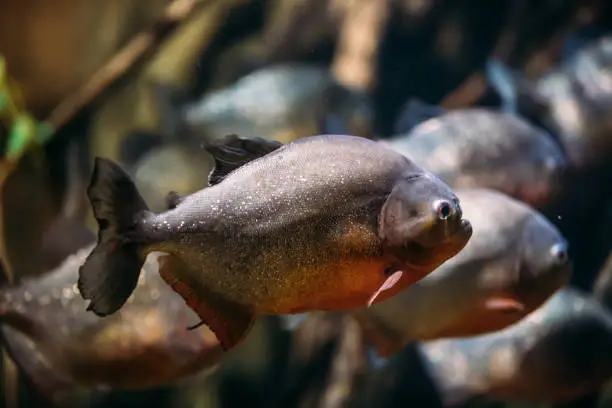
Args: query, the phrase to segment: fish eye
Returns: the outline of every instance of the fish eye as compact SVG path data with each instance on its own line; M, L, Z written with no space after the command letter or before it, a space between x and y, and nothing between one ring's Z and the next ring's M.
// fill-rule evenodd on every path
M439 200L434 203L434 209L436 213L436 214L440 220L446 220L452 216L453 210L452 205L447 201L443 200Z
M563 243L557 243L551 247L550 252L556 264L561 265L565 264L568 261L569 257L567 245Z

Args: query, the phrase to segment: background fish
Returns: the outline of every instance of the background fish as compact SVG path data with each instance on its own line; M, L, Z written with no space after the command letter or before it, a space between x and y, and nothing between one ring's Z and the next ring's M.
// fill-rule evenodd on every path
M386 356L401 351L410 341L454 337L473 336L502 329L518 321L533 311L569 280L571 269L566 241L556 228L539 213L530 207L510 198L502 193L484 189L457 190L465 216L470 220L474 228L474 233L465 248L430 274L395 296L366 309L361 309L354 312L369 338L378 349L379 355Z
M588 167L606 158L612 150L612 144L609 137L612 131L612 123L609 118L612 107L609 84L612 79L610 71L612 64L612 37L604 36L598 39L588 42L561 65L536 78L528 78L497 60L491 62L488 70L490 83L501 97L505 110L531 118L540 123L556 135L566 151L571 163L578 168Z
M182 195L186 195L207 187L208 183L206 176L213 168L214 163L212 156L197 144L185 142L176 142L162 145L151 150L143 155L139 160L135 162L131 172L134 176L134 181L146 202L153 211L162 211L167 208L166 198L169 191L174 191Z
M517 324L499 332L472 338L443 340L423 344L420 348L428 370L448 407L476 395L484 395L509 401L524 402L563 402L586 394L598 388L612 376L612 353L609 346L612 341L612 315L596 300L579 290L567 287L557 293L539 309ZM581 347L576 349L578 343Z
M328 70L319 66L310 64L293 64L278 64L256 70L240 78L233 85L204 94L199 100L188 102L175 90L164 87L159 89L159 98L163 107L163 114L167 119L176 121L175 126L186 128L198 138L205 140L215 139L231 133L252 136L264 137L286 143L310 135L330 131L324 128L325 121L340 121L346 124L349 133L366 137L372 136L373 116L371 104L367 96L339 84Z
M0 292L0 329L11 356L38 388L54 401L63 404L80 388L100 389L143 388L164 385L192 375L204 369L214 367L224 354L214 334L205 326L188 332L187 327L197 321L197 315L185 305L182 299L167 286L159 276L155 256L151 255L145 264L134 292L119 312L104 319L86 311L86 301L80 296L77 288L78 270L94 246L90 245L68 258L56 269L39 278L27 280L18 286L2 288Z
M536 207L541 207L555 199L561 188L562 178L567 167L567 161L562 151L551 136L520 118L484 108L462 109L448 112L439 107L431 106L418 101L410 101L398 122L398 127L403 133L384 141L397 151L409 157L417 163L437 175L444 181L454 188L489 188L497 190Z

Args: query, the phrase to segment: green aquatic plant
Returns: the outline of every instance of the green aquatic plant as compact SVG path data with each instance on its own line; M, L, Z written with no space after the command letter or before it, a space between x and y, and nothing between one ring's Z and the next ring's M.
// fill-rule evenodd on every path
M0 121L8 131L8 136L5 150L4 159L14 163L27 152L31 148L43 146L52 137L54 130L51 124L44 122L40 122L30 113L26 110L21 91L17 83L8 73L6 69L6 61L0 53Z

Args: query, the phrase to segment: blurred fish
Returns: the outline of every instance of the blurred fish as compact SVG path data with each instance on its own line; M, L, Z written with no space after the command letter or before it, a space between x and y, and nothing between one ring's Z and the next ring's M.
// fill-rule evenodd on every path
M377 349L379 356L388 356L399 351L412 341L452 337L473 336L502 329L518 321L537 308L570 279L571 269L566 241L555 227L540 214L531 208L502 194L491 190L477 189L473 190L457 190L465 216L472 222L474 229L472 237L464 249L433 272L397 295L366 309L353 312L362 325L367 336Z
M498 60L488 62L487 69L490 83L500 96L505 110L535 119L557 136L562 144L571 163L579 169L589 165L594 161L606 160L612 152L612 87L612 36L607 36L588 43L561 66L552 70L538 78L530 79L511 69Z
M174 117L194 133L209 139L232 133L265 137L271 140L289 142L308 135L332 132L322 127L327 120L346 122L351 134L367 137L371 136L373 113L371 104L367 97L344 87L337 83L328 69L314 66L292 64L274 66L257 70L241 78L232 86L206 94L200 100L178 108L182 98L166 86L162 94L160 104L164 105L163 99L168 99L165 103L164 116Z
M155 256L150 256L144 265L136 288L121 311L107 318L100 318L86 311L86 302L79 294L77 287L78 269L93 248L91 244L65 260L58 268L39 278L27 280L16 286L4 287L0 292L0 330L10 355L33 383L51 400L63 406L80 387L102 390L110 388L142 388L164 385L212 367L221 359L223 352L213 333L205 327L189 331L185 328L197 320L197 315L185 305L182 299L167 286L159 276Z
M472 234L470 222L463 219L460 204L454 193L436 177L392 150L365 138L335 135L312 136L286 145L258 138L250 139L229 135L217 144L206 146L215 159L215 168L209 177L210 187L185 197L175 194L170 203L171 210L158 214L151 213L128 175L113 161L97 158L88 193L100 228L98 245L80 269L79 288L84 298L91 300L89 309L102 316L114 313L124 304L136 283L143 255L152 251L164 251L170 255L161 258L160 274L215 333L226 350L242 342L258 315L296 313L312 310L344 310L368 305L388 297L428 274L464 247Z
M407 105L402 117L398 120L398 129L410 131L383 142L438 176L453 188L491 188L502 192L538 208L549 202L559 192L561 179L567 164L562 151L548 135L521 119L510 115L478 108L446 112L441 108L430 106L417 100L412 100Z
M446 406L452 406L477 395L485 395L507 401L522 402L564 402L584 395L596 390L612 376L612 315L596 300L574 288L566 287L558 292L539 309L515 325L496 333L465 339L440 340L420 345L420 349L429 373L434 380Z

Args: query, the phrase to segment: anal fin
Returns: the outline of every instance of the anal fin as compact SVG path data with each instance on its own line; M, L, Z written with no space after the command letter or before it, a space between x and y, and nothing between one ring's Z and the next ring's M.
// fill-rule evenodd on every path
M525 305L518 301L510 297L504 296L496 296L490 298L486 300L485 305L486 309L503 313L522 313L525 309Z
M214 332L222 347L226 351L235 347L245 339L255 322L256 316L249 308L226 299L205 289L183 277L179 278L176 273L177 268L182 268L182 261L171 255L159 257L159 273L166 283L185 300L186 304L197 313L203 324L205 324ZM197 324L187 329L194 329L202 325Z

